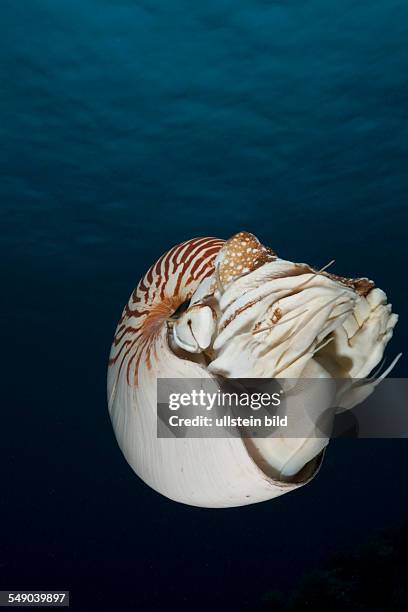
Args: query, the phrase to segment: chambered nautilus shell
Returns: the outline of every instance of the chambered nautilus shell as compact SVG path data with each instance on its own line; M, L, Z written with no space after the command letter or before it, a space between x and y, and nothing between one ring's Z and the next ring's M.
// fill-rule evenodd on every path
M328 440L310 437L296 439L279 437L255 439L226 435L222 438L161 438L157 436L157 378L211 379L215 386L221 378L342 379L349 380L365 378L380 361L398 317L392 313L385 294L366 278L350 279L314 269L309 265L283 260L251 234L241 231L226 241L214 238L195 238L173 247L152 265L133 292L118 323L111 351L108 372L108 399L110 415L119 445L132 468L151 488L174 500L202 507L224 507L245 505L273 498L303 485L317 473ZM344 409L353 406L371 392L376 381L355 388L350 383L335 400ZM312 397L318 411L334 398Z

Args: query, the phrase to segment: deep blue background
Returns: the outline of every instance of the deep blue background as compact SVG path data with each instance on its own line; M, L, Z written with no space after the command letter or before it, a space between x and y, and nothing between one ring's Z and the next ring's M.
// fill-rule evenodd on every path
M389 359L406 346L406 226L408 123L408 3L395 0L297 0L282 2L258 0L149 1L103 0L2 0L0 11L0 72L1 252L3 355L1 413L3 459L0 504L0 588L71 588L74 610L91 610L90 596L97 597L99 611L150 610L251 610L264 593L275 588L293 588L301 572L331 551L359 543L379 529L402 521L407 516L406 441L334 441L318 478L306 488L270 503L235 510L213 511L183 507L158 496L138 481L122 458L111 431L105 400L106 361L116 322L131 290L149 265L174 243L200 234L226 237L243 228L255 233L283 257L320 266L335 258L334 271L349 276L367 275L386 291L401 319L388 352ZM406 362L402 361L394 374L407 375Z

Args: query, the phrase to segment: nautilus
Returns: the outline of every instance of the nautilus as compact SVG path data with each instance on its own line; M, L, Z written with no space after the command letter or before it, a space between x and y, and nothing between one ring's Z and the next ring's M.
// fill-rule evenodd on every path
M318 472L328 440L309 437L292 439L282 436L260 439L226 435L221 438L161 438L157 436L157 379L210 379L216 387L222 379L250 378L343 380L365 379L380 362L398 318L392 311L385 293L366 278L345 278L306 264L284 260L249 232L240 232L227 240L205 237L188 240L171 248L152 265L137 285L124 309L115 333L108 365L108 406L117 441L127 461L139 477L156 491L173 500L196 506L217 508L246 505L271 499L300 487L311 480ZM392 365L378 379L367 377L368 383L356 388L346 385L336 401L344 410L358 403L391 369ZM334 398L311 397L318 410Z

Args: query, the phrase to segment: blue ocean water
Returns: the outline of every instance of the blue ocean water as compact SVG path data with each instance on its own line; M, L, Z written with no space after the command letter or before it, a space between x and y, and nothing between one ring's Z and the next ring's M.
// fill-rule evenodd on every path
M0 114L0 197L3 353L5 358L2 421L4 461L0 539L0 588L72 588L73 609L90 610L93 595L100 610L154 610L187 609L252 610L263 594L275 588L290 588L305 568L342 544L352 545L372 532L406 518L405 470L407 447L404 441L335 441L317 480L307 488L265 505L215 512L177 506L150 491L133 475L118 451L108 420L105 395L106 361L115 325L127 297L148 266L173 244L200 234L227 238L238 230L250 230L283 257L320 266L335 258L334 272L348 276L368 276L386 291L400 318L387 358L405 350L408 339L406 316L408 95L408 3L396 0L364 0L327 3L322 0L205 0L201 3L116 0L29 0L25 3L3 0L1 7ZM407 375L403 357L394 374Z

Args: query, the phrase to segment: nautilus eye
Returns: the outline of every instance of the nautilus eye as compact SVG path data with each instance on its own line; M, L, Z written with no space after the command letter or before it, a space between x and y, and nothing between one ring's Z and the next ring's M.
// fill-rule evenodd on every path
M178 320L186 311L190 305L191 301L192 300L188 299L187 300L181 303L175 310L171 315L170 320Z
M226 241L215 238L196 238L174 246L150 267L133 292L118 324L111 350L108 372L108 400L111 419L118 442L127 460L137 474L155 490L176 501L204 507L238 506L268 500L304 485L317 473L328 438L314 436L315 424L332 403L346 409L358 403L372 391L378 380L368 379L366 385L354 385L354 379L368 376L381 360L398 318L392 311L385 294L366 278L350 279L331 274L325 267L317 271L311 266L282 259L249 232L240 232ZM307 400L313 409L301 437L291 438L278 429L277 436L258 438L230 435L229 429L222 438L162 438L157 436L157 379L200 379L218 390L222 381L237 379L277 379L284 388L290 378L302 383L288 389L289 407L296 417L300 402ZM322 380L325 385L317 387L312 382ZM388 373L395 360L379 379Z

